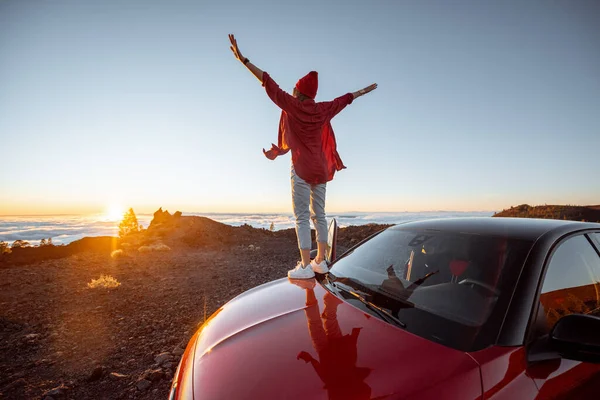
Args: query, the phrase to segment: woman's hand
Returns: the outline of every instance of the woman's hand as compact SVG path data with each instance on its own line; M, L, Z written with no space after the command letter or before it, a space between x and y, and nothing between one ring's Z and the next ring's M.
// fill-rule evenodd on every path
M362 95L366 94L376 89L377 88L377 84L375 83L371 85L370 85L359 91L361 94Z
M356 98L366 94L376 89L377 88L377 84L375 83L371 85L366 87L365 88L353 93L352 93L355 99Z
M234 55L239 61L243 63L245 60L245 58L240 51L235 38L233 34L228 34L231 44L230 48Z

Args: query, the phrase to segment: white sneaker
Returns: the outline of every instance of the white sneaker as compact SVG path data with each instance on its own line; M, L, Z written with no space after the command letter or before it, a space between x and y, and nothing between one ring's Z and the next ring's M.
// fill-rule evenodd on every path
M313 259L310 264L312 268L313 271L320 274L324 274L328 272L329 271L326 260L325 259L320 263L316 263L315 259Z
M288 278L293 279L309 279L314 277L315 275L310 265L305 267L303 267L301 262L298 262L297 266L293 269L288 271Z

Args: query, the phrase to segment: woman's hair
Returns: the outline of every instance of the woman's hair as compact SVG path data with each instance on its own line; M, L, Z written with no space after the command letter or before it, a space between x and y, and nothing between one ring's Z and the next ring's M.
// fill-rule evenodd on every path
M294 97L295 97L302 102L308 99L310 99L310 97L305 95L302 93L295 87L293 91Z
M311 98L305 95L300 92L298 92L298 94L297 98L302 102L308 99L309 99Z

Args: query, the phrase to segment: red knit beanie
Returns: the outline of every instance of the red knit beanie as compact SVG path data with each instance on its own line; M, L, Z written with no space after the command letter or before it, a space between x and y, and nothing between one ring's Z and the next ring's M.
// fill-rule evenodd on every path
M318 73L315 71L311 71L305 76L300 79L295 86L298 91L303 94L313 99L316 97L318 86Z

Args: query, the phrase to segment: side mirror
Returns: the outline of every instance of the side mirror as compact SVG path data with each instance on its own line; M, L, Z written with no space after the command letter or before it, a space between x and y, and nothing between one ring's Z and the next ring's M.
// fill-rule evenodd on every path
M559 319L552 329L549 335L549 343L552 348L556 350L561 357L574 360L595 363L600 363L600 317L590 315L578 314L570 314Z

